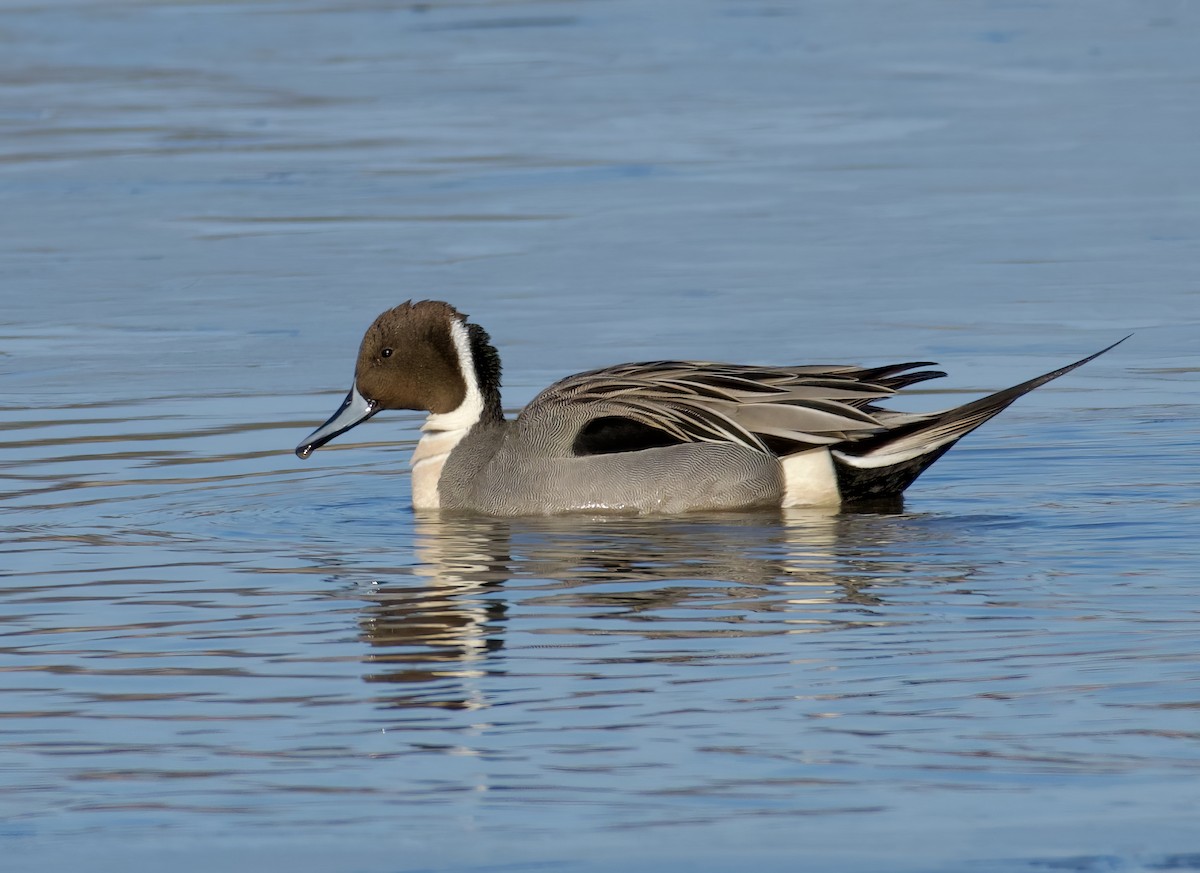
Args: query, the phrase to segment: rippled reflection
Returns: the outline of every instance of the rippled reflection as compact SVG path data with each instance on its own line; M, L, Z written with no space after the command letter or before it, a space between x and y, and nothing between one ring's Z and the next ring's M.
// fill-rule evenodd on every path
M890 548L895 542L905 553L920 552L920 536L945 537L915 516L844 514L814 510L791 510L784 513L739 513L678 518L572 517L541 519L500 519L423 515L414 520L413 565L404 572L388 572L364 581L361 569L348 576L367 602L358 624L368 647L366 681L398 686L380 699L388 707L482 708L493 704L475 680L490 671L502 671L506 626L515 599L524 610L572 616L573 635L637 634L650 639L788 635L894 622L882 609L888 585L912 575L937 584L958 583L971 574L969 568L904 558ZM580 615L596 617L595 624L576 624Z
M488 657L503 646L503 627L507 606L503 599L484 596L510 575L509 538L505 526L485 520L439 524L431 520L417 521L415 532L415 585L393 586L385 582L376 585L360 621L363 638L371 648L367 681L385 683L448 683L446 693L422 694L398 694L387 698L388 705L469 708L486 705L469 683L485 667Z

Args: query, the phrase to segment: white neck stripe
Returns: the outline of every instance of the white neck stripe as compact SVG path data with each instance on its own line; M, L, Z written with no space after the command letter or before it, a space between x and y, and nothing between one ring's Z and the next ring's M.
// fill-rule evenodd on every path
M412 490L414 507L418 509L437 509L440 505L438 486L443 468L449 455L470 430L482 417L484 402L479 386L467 329L462 321L455 319L450 322L450 333L458 357L460 372L466 386L465 396L459 407L449 412L438 414L430 413L421 429L424 433L415 450L412 459Z
M467 431L479 421L482 416L484 405L483 397L480 389L470 344L469 334L463 321L454 318L450 324L450 333L457 354L461 375L466 386L466 392L463 400L459 407L449 412L440 414L430 414L422 427L422 431Z

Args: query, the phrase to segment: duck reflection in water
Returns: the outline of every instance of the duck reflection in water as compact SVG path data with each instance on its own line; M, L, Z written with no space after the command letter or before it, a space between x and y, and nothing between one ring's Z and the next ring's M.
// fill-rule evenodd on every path
M510 519L419 514L414 521L416 563L404 574L404 584L373 579L360 620L363 639L370 647L365 681L400 686L378 700L389 707L471 709L489 706L482 678L503 673L504 634L512 605L558 619L576 645L580 634L612 635L615 622L629 624L618 632L648 638L680 637L678 609L713 627L689 634L693 637L798 634L893 623L886 610L885 591L914 576L925 582L961 585L973 568L950 565L929 565L913 556L940 552L929 540L946 537L945 527L928 518L894 513L871 515L812 510L759 513L729 513L667 519L612 516Z
M374 586L359 622L364 640L373 648L366 660L374 669L363 677L367 682L394 683L414 687L412 694L393 695L380 702L393 707L477 708L485 705L474 682L489 668L488 658L503 646L503 628L508 606L497 590L512 574L509 527L499 520L483 518L432 518L415 521L415 559L410 584L399 586L387 581Z

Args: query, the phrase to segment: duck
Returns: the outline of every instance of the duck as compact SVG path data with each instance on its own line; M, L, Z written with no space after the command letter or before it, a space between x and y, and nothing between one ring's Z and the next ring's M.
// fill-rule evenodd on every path
M904 413L879 405L907 387L947 375L932 362L914 361L879 366L839 365L759 366L698 361L664 360L621 364L568 376L540 392L514 418L506 418L500 401L501 363L488 333L448 302L410 300L380 314L367 330L359 347L352 386L337 411L294 450L300 459L385 410L413 410L428 413L410 463L413 508L501 516L550 515L575 512L655 514L798 507L844 507L898 499L917 478L958 441L1029 392L1095 359L1129 337L1071 364L968 403L940 412Z

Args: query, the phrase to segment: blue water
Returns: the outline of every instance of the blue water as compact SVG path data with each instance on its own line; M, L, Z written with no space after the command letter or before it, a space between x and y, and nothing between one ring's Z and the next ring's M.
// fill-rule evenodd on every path
M428 4L91 0L7 6L0 14L0 850L3 871L401 871L652 870L1123 871L1200 869L1200 466L1198 444L1200 143L1200 10L1178 2L1009 3L489 2ZM938 461L895 513L493 520L413 516L406 472L420 417L390 412L300 463L290 450L345 394L360 333L379 311L409 298L447 298L491 331L505 362L505 404L514 411L556 377L619 361L671 357L771 363L937 361L952 375L906 401L914 410L948 406L1067 363L1134 332L1120 348L1026 398Z

